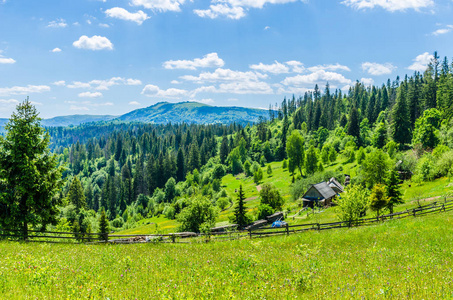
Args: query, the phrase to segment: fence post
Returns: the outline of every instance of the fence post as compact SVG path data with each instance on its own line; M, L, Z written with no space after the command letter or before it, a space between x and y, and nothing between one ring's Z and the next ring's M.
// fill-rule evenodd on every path
M288 236L289 234L289 226L290 225L286 224L286 232Z
M317 230L320 231L320 225L321 224L317 223Z
M252 238L252 229L249 229L249 234L251 240Z
M416 215L416 211L417 210L413 209L413 214L414 218Z

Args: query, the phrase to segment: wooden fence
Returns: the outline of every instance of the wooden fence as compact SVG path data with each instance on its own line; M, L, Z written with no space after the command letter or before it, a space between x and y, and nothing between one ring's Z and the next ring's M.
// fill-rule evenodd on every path
M315 223L295 225L287 225L279 228L275 228L268 226L246 231L235 231L204 233L199 234L188 232L184 233L128 235L110 234L106 237L103 233L89 233L59 232L46 232L30 230L27 242L44 242L53 243L57 242L70 243L104 243L107 241L113 243L141 243L145 242L174 243L183 243L215 241L219 242L249 238L259 238L280 235L286 235L311 231L319 231L340 228L348 228L353 227L366 226L388 220L422 216L429 214L445 212L453 210L453 199L448 200L446 198L444 201L436 202L395 213L383 215L378 217L364 218L357 221L345 221L326 223ZM0 237L17 239L22 237L20 230L10 230L0 229Z

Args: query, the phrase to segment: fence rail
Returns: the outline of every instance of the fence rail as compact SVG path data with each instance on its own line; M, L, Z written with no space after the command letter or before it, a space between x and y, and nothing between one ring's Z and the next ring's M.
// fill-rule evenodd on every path
M129 234L125 235L117 234L89 233L60 232L52 231L47 231L27 230L33 235L28 235L28 242L69 243L98 243L107 241L117 243L138 243L154 241L168 243L189 243L181 240L190 239L195 239L200 242L213 241L227 241L247 238L251 239L279 235L286 235L300 233L310 231L320 231L341 228L347 228L365 226L390 220L422 216L435 213L447 212L453 210L453 199L446 200L439 202L437 201L430 204L417 207L403 211L369 218L363 218L356 221L345 221L322 223L312 223L306 224L288 225L278 228L267 226L251 230L204 233L199 234L191 233L149 234ZM13 238L21 238L22 230L0 229L0 237Z

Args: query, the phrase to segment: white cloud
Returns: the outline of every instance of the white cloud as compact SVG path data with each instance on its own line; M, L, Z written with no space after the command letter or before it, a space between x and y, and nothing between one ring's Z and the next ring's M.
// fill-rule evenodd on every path
M34 93L38 93L47 92L51 90L52 89L48 86L44 85L29 85L25 86L15 86L7 88L0 88L0 96L17 95L24 95Z
M109 24L101 23L99 23L99 26L103 28L108 28L111 26Z
M213 52L215 53L210 53L206 55L201 58L196 58L193 60L172 60L164 62L163 65L165 69L184 69L195 70L198 68L207 68L222 67L225 63L223 59L219 58L217 53Z
M432 35L436 36L448 33L453 30L453 25L447 25L446 28L439 29L433 32Z
M112 77L112 78L105 80L93 80L89 82L85 82L75 81L71 84L66 87L71 88L81 88L88 89L105 90L109 90L110 86L121 85L131 85L129 86L137 85L141 85L142 83L140 80L136 79L128 78L128 79L121 77Z
M98 98L103 96L103 94L99 92L82 92L84 93L80 93L79 92L78 97L89 98Z
M378 76L382 75L391 74L398 67L396 67L390 63L386 63L382 64L369 62L366 62L362 63L362 70L366 72L371 75Z
M70 108L70 110L77 111L88 111L91 110L87 107L76 105L71 105Z
M234 98L230 98L226 100L230 102L235 102L239 100L240 99Z
M191 93L194 95L201 93L220 93L243 94L273 94L272 88L265 82L257 81L259 82L249 81L241 81L243 82L238 82L224 83L220 84L218 88L214 86L204 86L196 89Z
M432 59L433 59L433 55L432 55L427 52L417 56L413 61L415 62L407 68L410 70L415 70L413 71L423 72L426 70L427 66Z
M189 101L193 102L197 102L205 104L210 104L214 103L214 100L210 98L206 98L208 99L203 99L199 100L195 99L190 99Z
M150 9L154 11L164 12L167 11L173 11L177 12L181 11L180 6L184 4L186 0L131 0L131 4L135 6L142 6L147 9Z
M257 65L250 65L250 68L256 70L264 72L268 72L270 73L277 74L288 73L289 71L289 67L276 61L275 62L274 64L266 65L262 63L260 63Z
M228 69L217 68L214 72L203 72L198 76L186 75L181 77L181 79L201 83L206 82L229 81L258 81L261 79L265 79L269 76L257 72L247 71L248 72L235 71Z
M349 67L335 63L337 64L330 64L320 65L308 68L309 71L312 72L316 72L320 70L331 71L351 71L349 68Z
M108 17L115 18L123 20L130 21L134 22L140 25L146 20L150 18L147 14L140 10L135 13L132 13L123 8L117 7L113 7L113 8L106 10L105 13Z
M341 3L347 6L357 9L372 9L376 7L380 7L388 11L392 12L399 11L403 11L409 9L419 10L422 8L426 8L434 5L434 0L346 0Z
M179 84L182 83L176 80L172 80L171 83L172 84Z
M128 103L130 104L128 105L136 105L136 106L140 105L140 103L136 101L132 101Z
M201 10L195 8L194 13L201 17L205 17L213 19L219 17L226 17L232 19L239 19L246 16L246 11L250 8L261 9L267 4L282 4L301 1L300 2L308 3L308 0L211 0L211 4L208 9Z
M66 84L64 80L60 80L62 81L56 81L52 83L53 85L58 86L65 86L65 84Z
M78 40L73 43L73 46L80 49L95 50L113 50L113 45L108 38L96 35L91 37L91 38L85 35L83 35Z
M361 78L360 82L361 82L366 86L372 86L374 84L374 80L371 78Z
M265 25L264 30L268 30L272 27L269 26L266 26Z
M301 73L305 71L305 67L304 67L303 63L302 63L298 61L292 60L294 61L290 61L286 62L286 64L292 67L292 72L299 73Z
M143 88L143 89L141 93L142 94L149 97L153 97L172 98L180 98L188 95L188 91L180 89L170 88L166 90L162 90L157 86L149 84Z
M324 70L318 70L318 71L305 75L298 75L291 77L287 77L281 82L285 85L291 86L310 85L310 86L316 84L328 82L331 83L331 82L343 84L347 84L351 83L351 80L346 78L341 74L333 72L329 72Z
M68 25L65 20L60 18L61 19L58 19L54 21L49 22L49 25L48 23L47 27L52 28L64 28L68 26Z
M20 103L18 100L14 99L7 99L9 100L4 99L0 99L0 103L3 105L16 105Z
M51 50L51 52L56 53L63 51L61 49L57 47L58 48L53 48L55 49Z
M241 18L245 16L246 15L243 7L231 7L224 4L218 4L216 5L210 5L209 9L201 10L196 8L193 12L200 17L209 18L214 19L221 16L227 17L227 18L236 20Z
M15 60L11 58L7 58L3 57L0 54L0 64L13 64L17 62Z

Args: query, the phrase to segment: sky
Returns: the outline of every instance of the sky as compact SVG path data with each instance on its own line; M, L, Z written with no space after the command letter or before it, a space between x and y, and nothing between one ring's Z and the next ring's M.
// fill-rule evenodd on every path
M241 106L267 109L270 104L280 103L285 97L298 96L318 84L322 91L328 81L331 90L340 89L345 91L358 80L367 85L380 85L390 79L417 71L423 72L435 51L451 60L453 56L453 0L82 0L72 1L50 0L0 0L0 119L9 117L17 105L28 96L43 118L72 114L119 115L160 102L196 101L217 106Z

